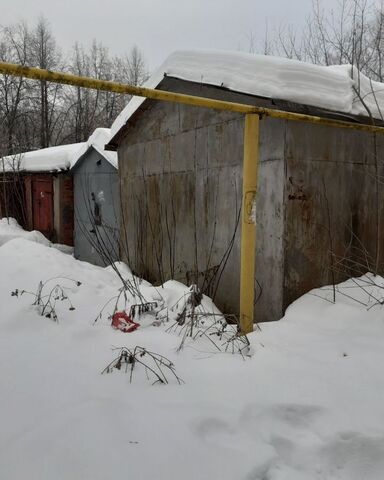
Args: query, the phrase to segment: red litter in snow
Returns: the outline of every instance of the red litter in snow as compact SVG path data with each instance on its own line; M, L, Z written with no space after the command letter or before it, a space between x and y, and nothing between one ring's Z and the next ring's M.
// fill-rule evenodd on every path
M124 312L116 312L112 317L112 324L111 322L112 327L121 331L128 333L132 332L137 329L140 325L132 320L127 313L123 311Z

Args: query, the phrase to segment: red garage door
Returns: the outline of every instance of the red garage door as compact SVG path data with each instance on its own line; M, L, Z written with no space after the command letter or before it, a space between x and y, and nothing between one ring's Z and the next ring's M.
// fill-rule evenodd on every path
M33 228L44 234L47 238L51 239L54 231L53 212L53 184L52 177L35 177L32 181L32 193L33 215Z

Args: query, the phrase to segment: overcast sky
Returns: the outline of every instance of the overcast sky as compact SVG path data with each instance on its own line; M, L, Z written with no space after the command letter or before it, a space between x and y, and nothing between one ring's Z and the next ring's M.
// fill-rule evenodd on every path
M135 43L141 49L151 70L160 64L168 54L177 49L215 48L213 49L248 49L251 35L262 41L267 23L270 31L282 24L294 24L297 29L301 28L311 8L311 0L113 0L0 0L1 12L0 21L3 26L25 18L31 25L41 13L49 20L58 44L65 50L70 49L76 40L88 46L94 38L107 46L112 53L120 54L129 50ZM323 0L324 6L331 7L335 0Z

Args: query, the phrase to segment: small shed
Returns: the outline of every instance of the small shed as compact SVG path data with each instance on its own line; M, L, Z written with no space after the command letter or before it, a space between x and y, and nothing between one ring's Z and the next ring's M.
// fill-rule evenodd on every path
M160 282L172 278L187 282L196 282L227 313L239 313L240 233L244 115L134 97L113 124L109 148L118 150L123 226L121 236L127 239L129 256L123 252L132 269L149 280ZM257 303L255 321L279 320L288 305L310 289L383 267L384 259L382 218L384 214L383 164L379 159L384 155L384 137L373 133L265 117L260 122L260 164L256 212L257 234L255 296ZM349 65L323 67L292 60L234 52L175 52L150 79L146 86L170 91L366 124L383 124L384 100L384 85L372 82Z
M119 260L119 233L120 211L120 191L118 175L117 153L106 151L104 147L110 139L110 129L97 128L77 154L71 170L74 184L74 208L75 214L74 237L74 252L76 258L98 265L104 266Z
M73 157L83 144L71 144L69 145L57 146L19 154L2 158L0 167L1 181L6 188L2 189L1 204L1 215L15 216L21 225L28 230L38 230L53 242L73 246L73 227L74 223L73 210L73 181L69 171Z

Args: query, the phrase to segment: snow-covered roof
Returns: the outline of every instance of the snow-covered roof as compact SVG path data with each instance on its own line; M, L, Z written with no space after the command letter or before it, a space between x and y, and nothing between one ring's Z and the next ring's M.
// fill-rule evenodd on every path
M7 172L14 171L37 172L54 172L68 170L71 166L74 157L84 144L82 143L77 143L75 144L71 144L46 148L42 149L4 157L0 161L0 172L4 170Z
M222 87L227 89L252 95L288 101L348 114L369 116L366 109L356 93L355 88L375 118L383 119L384 111L384 84L372 81L350 65L330 66L320 66L284 58L238 52L218 51L210 50L206 51L178 51L170 55L166 60L144 85L149 88L157 88L165 75L184 80ZM145 97L134 97L116 119L111 128L111 139L115 136L144 101Z
M111 133L110 129L102 128L97 128L86 142L52 147L8 156L0 159L0 174L3 170L3 162L5 172L15 171L34 172L54 172L67 170L73 167L84 154L92 147L110 163L114 168L118 169L117 153L105 150L105 146L109 141L111 137Z
M111 164L114 168L118 169L118 164L117 153L112 151L105 150L105 146L109 141L111 137L111 130L106 128L97 128L89 138L75 154L72 160L71 164L72 168L76 165L77 161L92 147Z

